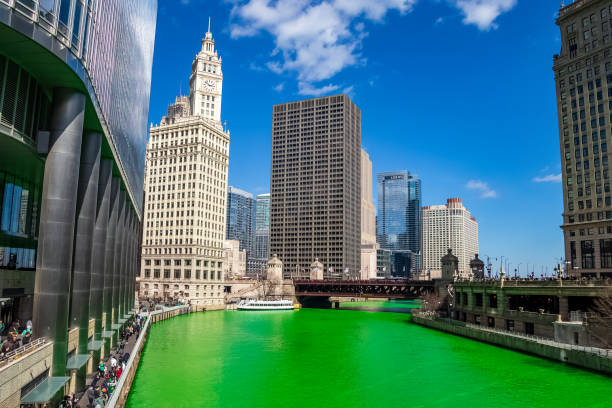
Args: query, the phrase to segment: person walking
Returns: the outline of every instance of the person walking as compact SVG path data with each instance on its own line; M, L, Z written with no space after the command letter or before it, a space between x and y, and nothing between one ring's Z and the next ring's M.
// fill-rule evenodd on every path
M93 385L90 385L87 390L86 394L88 401L88 408L91 408L93 405L95 398L95 391Z

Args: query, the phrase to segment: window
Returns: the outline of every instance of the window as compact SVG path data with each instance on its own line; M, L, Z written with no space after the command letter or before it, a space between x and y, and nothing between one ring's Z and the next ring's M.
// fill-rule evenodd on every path
M169 279L170 277L170 269L164 269L164 277L165 279Z
M160 277L160 270L158 269L154 269L154 278L155 278L159 279Z
M175 269L174 272L174 278L176 279L180 279L181 277L181 270L179 269Z
M592 240L587 240L585 241L581 241L581 245L582 267L584 269L592 269L595 267L594 262L594 249Z
M150 278L151 272L151 270L149 269L145 269L144 272L144 274L146 278Z

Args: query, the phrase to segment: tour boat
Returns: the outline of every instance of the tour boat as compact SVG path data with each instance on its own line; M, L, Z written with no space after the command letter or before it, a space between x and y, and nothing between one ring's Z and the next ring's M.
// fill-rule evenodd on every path
M289 300L275 300L271 301L259 300L248 300L246 301L241 301L237 306L237 310L256 310L260 311L265 310L294 310L294 304Z

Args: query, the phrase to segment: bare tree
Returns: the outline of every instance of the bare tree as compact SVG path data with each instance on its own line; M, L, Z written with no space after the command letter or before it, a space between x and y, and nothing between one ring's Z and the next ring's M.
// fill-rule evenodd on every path
M594 315L587 317L588 330L591 338L604 348L612 348L612 295L607 295L595 299L593 308L591 310Z
M429 313L435 313L439 311L443 306L444 300L435 293L433 292L427 292L420 297L422 304L422 310Z

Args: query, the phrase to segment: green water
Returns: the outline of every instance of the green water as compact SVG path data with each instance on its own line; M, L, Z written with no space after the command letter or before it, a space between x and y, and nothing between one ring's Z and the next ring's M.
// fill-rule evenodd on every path
M570 367L557 363L434 331L411 324L409 314L335 310L304 309L296 312L252 312L226 311L199 313L178 317L153 325L127 404L129 408L152 407L301 408L335 407L342 408L381 407L530 407L612 407L612 378Z

